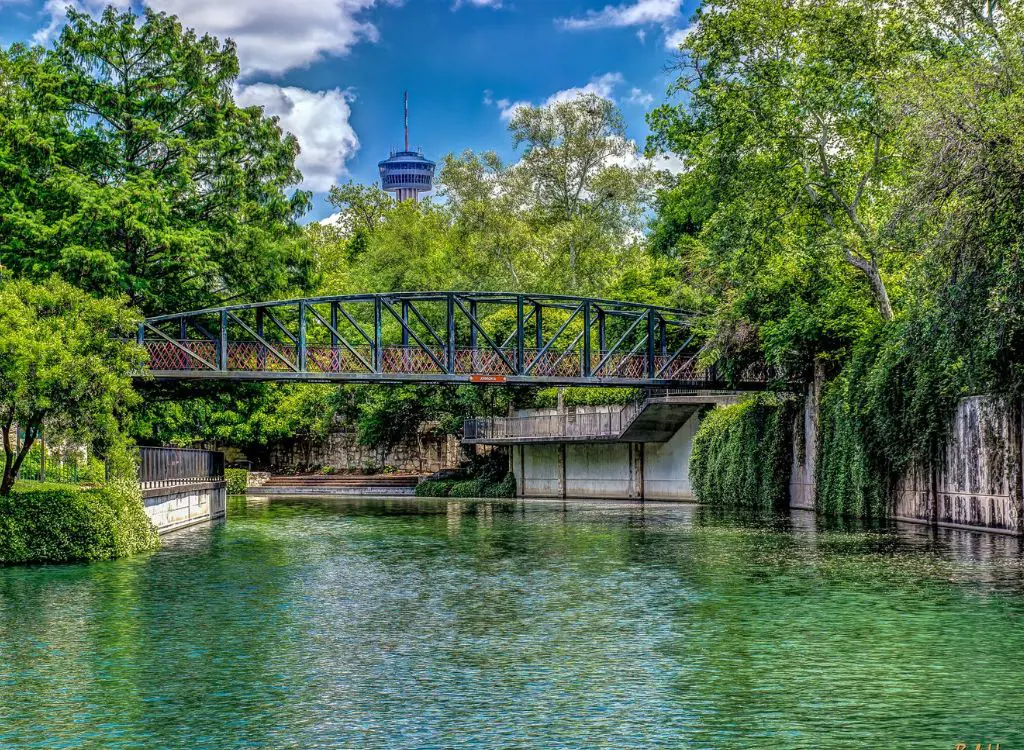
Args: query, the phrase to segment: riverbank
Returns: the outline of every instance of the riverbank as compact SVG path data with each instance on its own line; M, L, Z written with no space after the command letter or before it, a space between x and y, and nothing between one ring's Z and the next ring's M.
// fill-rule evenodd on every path
M159 547L159 538L145 511L137 485L113 484L101 487L86 488L69 485L19 482L10 495L0 498L0 565L109 560L133 555Z

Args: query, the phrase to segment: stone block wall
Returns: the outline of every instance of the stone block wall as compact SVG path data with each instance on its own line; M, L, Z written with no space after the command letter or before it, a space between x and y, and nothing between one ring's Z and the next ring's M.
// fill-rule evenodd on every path
M342 432L331 433L325 441L312 443L302 440L282 441L271 446L270 453L271 467L276 471L290 471L303 470L313 467L328 467L336 471L361 471L370 468L395 467L398 471L425 475L444 469L458 466L464 456L460 442L456 436L440 435L424 430L386 452L358 444L356 433Z

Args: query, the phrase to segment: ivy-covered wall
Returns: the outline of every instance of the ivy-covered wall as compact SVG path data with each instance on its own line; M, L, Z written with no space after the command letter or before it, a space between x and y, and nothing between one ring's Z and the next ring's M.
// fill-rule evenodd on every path
M729 505L768 509L785 506L788 502L788 484L793 452L793 424L797 406L795 399L769 394L763 394L733 405L713 409L706 414L694 438L690 464L690 476L695 496L703 503L722 506Z

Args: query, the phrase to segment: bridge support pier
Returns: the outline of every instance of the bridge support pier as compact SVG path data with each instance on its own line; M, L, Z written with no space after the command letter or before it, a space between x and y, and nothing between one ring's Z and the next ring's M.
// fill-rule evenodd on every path
M629 484L629 497L632 499L645 499L644 479L645 467L645 448L644 443L629 443L629 467L630 471Z
M558 446L558 496L563 499L567 498L566 466L566 444L561 442Z

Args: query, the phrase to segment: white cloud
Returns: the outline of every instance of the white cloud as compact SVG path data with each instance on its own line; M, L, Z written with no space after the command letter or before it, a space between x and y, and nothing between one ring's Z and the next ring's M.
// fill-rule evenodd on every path
M697 30L697 24L693 24L685 29L677 29L667 33L664 42L665 48L674 51L685 45L687 37L692 33Z
M33 40L39 44L44 44L54 38L67 21L67 9L71 8L95 16L99 16L107 5L113 6L120 10L127 10L131 5L131 0L46 0L42 7L42 13L49 18L48 24L34 33Z
M617 72L611 72L595 78L581 87L575 87L559 91L549 97L544 104L548 105L571 100L586 94L595 94L600 97L612 100L615 87L624 81L622 74Z
M635 2L616 6L608 5L599 11L588 11L584 16L561 19L557 22L564 28L571 30L578 30L635 26L661 23L665 23L678 16L681 10L682 0L636 0Z
M281 128L294 134L299 141L301 152L296 162L303 175L303 188L319 192L326 191L346 173L345 163L360 149L359 140L349 122L351 112L350 103L352 96L347 92L336 89L324 91L311 91L295 87L283 87L267 83L237 86L234 97L240 106L262 106L267 114L279 116Z
M661 153L649 158L641 154L638 146L634 141L630 141L630 150L623 155L609 157L605 162L605 166L620 166L627 169L635 169L645 165L658 170L668 172L674 176L685 172L686 168L681 158L673 154Z
M570 88L558 91L551 95L543 102L543 106L570 101L580 96L592 94L614 101L614 92L616 87L623 83L624 79L621 73L615 72L611 72L595 77L582 86ZM507 122L511 120L519 109L531 105L531 101L519 100L514 101L507 98L493 99L493 93L488 89L484 94L484 103L489 106L493 105L498 108L500 118Z
M627 101L632 104L640 105L645 107L651 104L654 100L653 95L640 89L633 87L627 100Z
M636 31L636 35L641 44L645 43L647 33L645 29L640 29Z
M236 42L243 75L261 72L277 75L292 69L307 66L329 55L345 55L359 40L377 41L377 28L360 16L373 6L401 0L147 0L147 4L155 10L177 15L184 25L223 39L229 37ZM50 23L36 34L36 41L49 40L66 21L65 6L70 5L98 16L109 3L123 9L132 6L131 0L65 0L46 0L44 10L50 17Z
M465 5L476 7L482 7L501 8L503 0L455 0L453 7L453 11Z
M335 227L341 229L347 228L347 222L345 222L343 214L340 212L336 212L318 222L321 225L327 227Z
M510 121L515 115L518 110L523 107L530 106L530 101L521 100L513 102L506 98L502 98L492 102L498 107L500 118L504 121Z
M674 175L678 175L688 170L682 158L675 154L659 153L647 161L656 169L666 171Z

